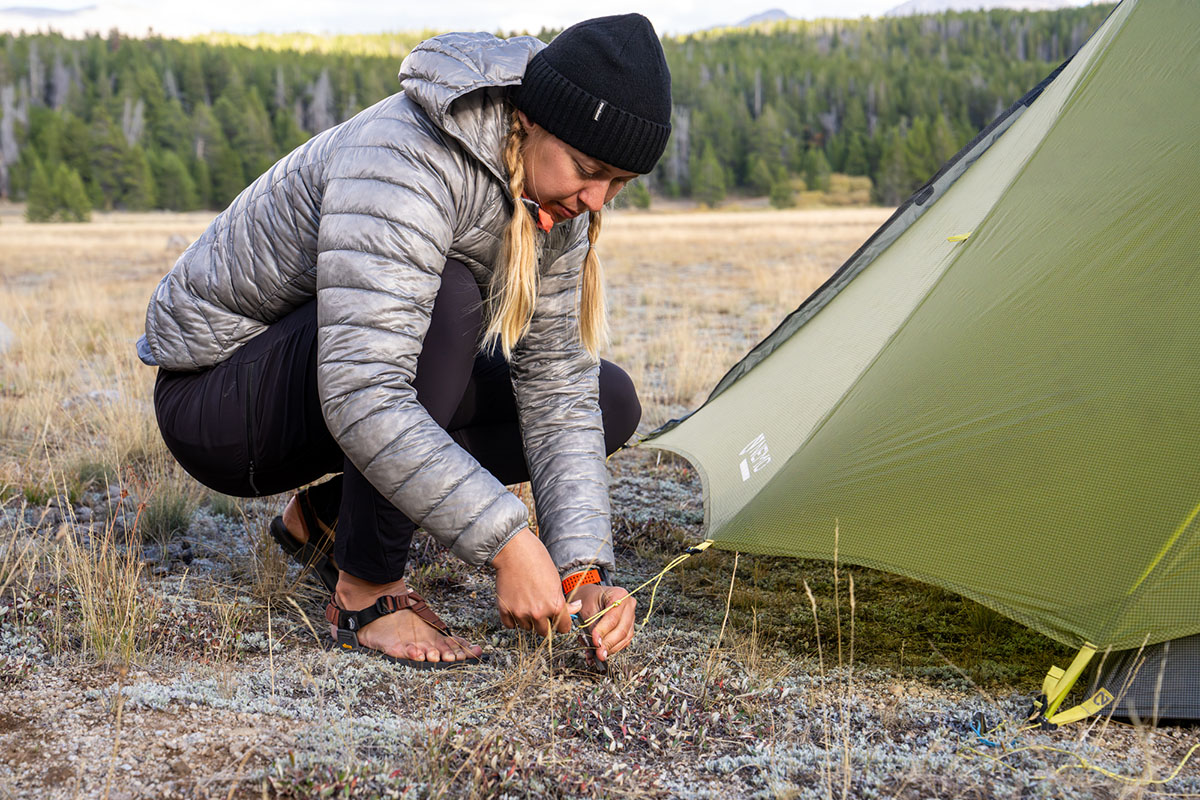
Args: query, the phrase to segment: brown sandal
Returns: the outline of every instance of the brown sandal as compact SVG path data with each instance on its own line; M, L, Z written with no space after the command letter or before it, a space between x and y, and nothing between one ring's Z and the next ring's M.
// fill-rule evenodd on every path
M338 605L332 596L325 610L325 620L336 627L336 638L333 645L337 649L347 651L359 650L380 655L386 660L416 669L426 670L459 668L486 661L483 656L447 662L443 661L434 662L396 657L383 652L362 646L358 640L357 631L379 618L398 611L409 610L444 636L454 636L446 625L416 592L410 589L406 594L382 596L373 605L357 611L347 611Z

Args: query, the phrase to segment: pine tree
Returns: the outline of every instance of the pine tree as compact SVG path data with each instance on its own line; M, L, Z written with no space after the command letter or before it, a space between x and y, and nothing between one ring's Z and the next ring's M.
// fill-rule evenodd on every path
M845 174L854 175L869 175L870 168L862 136L858 132L851 134L844 167Z
M957 153L960 145L954 132L944 114L938 114L929 133L932 157L932 161L937 162L938 168Z
M122 207L128 210L147 210L155 207L155 184L152 171L144 149L140 146L135 146L128 151L122 176L120 202Z
M909 195L912 189L905 161L905 145L898 128L892 128L889 133L882 147L878 177L876 181L876 189L879 201L887 205L897 205Z
M751 156L749 164L748 182L752 189L759 195L765 195L769 194L775 182L774 173L760 154L756 153Z
M53 188L57 212L62 220L66 222L85 222L90 219L91 205L81 178L77 172L64 163L60 163L56 169Z
M89 130L90 171L91 179L90 195L93 207L102 207L110 210L121 196L127 168L127 149L121 132L102 108L94 118Z
M181 158L173 152L165 152L152 161L157 193L158 206L165 209L179 211L191 210L198 207L199 201L194 182Z
M811 147L805 157L804 162L804 169L805 181L809 190L828 192L830 185L830 177L831 169L823 151L818 147Z
M272 123L272 128L276 151L285 154L290 152L310 138L308 134L295 122L295 116L290 109L279 109L274 112Z
M57 209L52 185L40 160L34 157L31 165L25 217L30 222L47 222L53 220Z
M933 176L941 162L935 158L929 136L929 127L924 117L916 117L904 140L905 155L904 160L910 190L917 188Z
M793 207L796 203L795 192L786 171L781 166L776 173L772 184L769 190L769 201L771 206L780 209Z
M724 170L717 158L711 143L706 143L703 153L696 166L691 170L692 176L692 196L698 201L710 207L714 207L724 199L726 192L726 184Z
M203 208L213 208L212 198L213 193L212 183L208 166L204 159L192 158L189 171L194 184L197 198L197 206Z
M223 209L244 189L248 182L243 172L242 161L226 141L222 138L215 143L213 157L209 162L212 179L212 188L211 201L212 207Z
M651 195L643 180L635 180L626 185L621 194L626 196L626 200L627 204L635 208L646 210L650 208L652 200Z

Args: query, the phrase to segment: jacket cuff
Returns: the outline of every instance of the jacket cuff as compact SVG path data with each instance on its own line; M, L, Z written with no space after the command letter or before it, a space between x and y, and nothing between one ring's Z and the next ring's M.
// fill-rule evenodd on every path
M491 566L494 559L508 543L514 537L521 531L529 527L529 523L525 521L502 538L492 552L488 556L486 560L486 565Z

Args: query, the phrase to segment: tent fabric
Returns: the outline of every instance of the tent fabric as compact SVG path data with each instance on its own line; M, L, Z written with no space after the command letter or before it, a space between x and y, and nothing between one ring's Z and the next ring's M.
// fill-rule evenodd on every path
M729 374L705 404L685 420L652 434L647 443L678 453L694 463L704 482L706 533L723 550L832 559L836 534L839 560L906 575L959 592L1066 644L1122 649L1200 633L1200 471L1192 465L1200 442L1200 223L1195 201L1200 180L1200 41L1200 2L1125 0L1068 64L957 156L822 288Z

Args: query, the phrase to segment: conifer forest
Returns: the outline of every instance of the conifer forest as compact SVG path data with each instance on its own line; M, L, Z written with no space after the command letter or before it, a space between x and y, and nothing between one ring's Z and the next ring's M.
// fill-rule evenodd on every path
M1112 5L1095 5L1051 12L985 11L881 19L798 21L708 31L663 39L673 78L674 129L667 153L638 191L714 204L732 194L770 196L775 205L787 205L792 188L826 189L831 173L870 177L874 202L898 204L995 116L1066 60L1102 22ZM0 196L26 202L29 219L83 220L94 209L220 209L277 159L312 136L401 88L396 77L403 55L432 32L331 37L214 35L188 40L125 37L115 32L72 40L54 34L0 35Z

